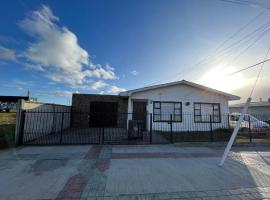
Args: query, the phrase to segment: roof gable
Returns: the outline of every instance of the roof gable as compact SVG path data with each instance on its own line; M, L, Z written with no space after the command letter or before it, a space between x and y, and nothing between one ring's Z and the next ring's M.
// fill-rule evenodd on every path
M239 100L240 98L240 97L227 93L217 90L211 88L198 84L184 80L179 81L162 84L156 85L140 88L132 90L129 90L124 92L120 92L119 95L122 96L129 96L135 93L143 92L146 91L156 89L173 86L176 85L186 85L203 90L209 92L218 94L226 97L230 100Z

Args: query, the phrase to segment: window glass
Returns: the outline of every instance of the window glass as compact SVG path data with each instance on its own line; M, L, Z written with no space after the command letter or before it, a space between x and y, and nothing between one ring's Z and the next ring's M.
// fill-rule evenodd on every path
M180 115L181 114L181 110L175 110L175 115Z
M200 109L200 104L196 103L194 104L195 108L196 109Z
M174 121L181 121L181 115L174 115Z
M160 103L158 102L154 102L154 108L160 108Z
M208 103L195 103L194 106L194 113L195 119L194 117L195 122L210 122L210 116L212 116L212 122L220 122L220 105L215 103L214 104Z
M157 115L154 114L153 117L154 117L154 121L160 121L161 119L160 120L160 115L159 114Z
M154 121L170 121L170 117L172 114L172 120L175 121L179 121L180 123L182 116L182 106L180 102L154 102L153 109L154 117Z
M162 103L161 110L161 114L169 115L174 113L174 103Z
M179 103L175 103L175 107L176 109L180 109L181 108L181 104Z
M218 104L214 104L213 107L215 109L219 109L219 105Z
M210 104L201 104L201 114L204 115L209 115L213 113L213 106Z
M154 110L154 114L160 114L160 109L155 108Z
M200 115L201 113L201 111L199 110L195 110L195 115Z
M195 122L201 121L201 116L195 116Z

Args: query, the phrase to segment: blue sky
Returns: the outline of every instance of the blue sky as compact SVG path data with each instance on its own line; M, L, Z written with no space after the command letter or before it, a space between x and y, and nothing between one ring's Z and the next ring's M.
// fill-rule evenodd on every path
M66 104L70 102L71 94L75 92L84 93L98 93L115 94L126 89L132 89L156 83L161 83L184 79L202 84L239 95L245 99L257 72L255 69L228 78L224 76L230 72L260 61L264 58L266 52L269 47L268 32L248 50L244 50L253 41L248 41L242 45L230 50L227 55L218 56L212 51L237 30L263 11L261 7L250 5L241 5L215 0L171 0L167 1L151 0L79 1L34 1L1 1L0 11L1 15L0 26L0 95L25 95L29 88L31 95L41 101ZM233 44L247 34L269 21L270 11L266 10L238 35L227 42L224 48ZM270 75L269 66L265 65L263 75L254 94L255 99L260 97L267 98L266 91L270 89L267 83ZM208 61L195 66L193 65L210 54Z

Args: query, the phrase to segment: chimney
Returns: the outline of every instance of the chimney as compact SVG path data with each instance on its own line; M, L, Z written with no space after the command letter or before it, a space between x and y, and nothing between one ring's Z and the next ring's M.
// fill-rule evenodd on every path
M259 102L262 102L262 98L259 98Z
M268 103L270 103L270 98L268 98Z

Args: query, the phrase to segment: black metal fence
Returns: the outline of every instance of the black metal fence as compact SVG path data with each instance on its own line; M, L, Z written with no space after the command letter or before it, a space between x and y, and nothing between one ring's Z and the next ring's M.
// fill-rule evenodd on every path
M156 144L182 142L207 142L228 141L239 117L237 114L230 115L224 114L216 116L210 115L198 115L196 116L192 113L183 113L180 117L172 114L163 114L158 116L151 114L140 114L136 113L136 121L133 113L118 113L114 115L105 114L92 116L90 113L82 112L49 112L23 111L20 127L19 136L19 144L36 144L40 145L57 144L152 144ZM243 121L237 138L237 142L270 141L270 132L269 123L270 117L254 116L246 115Z

